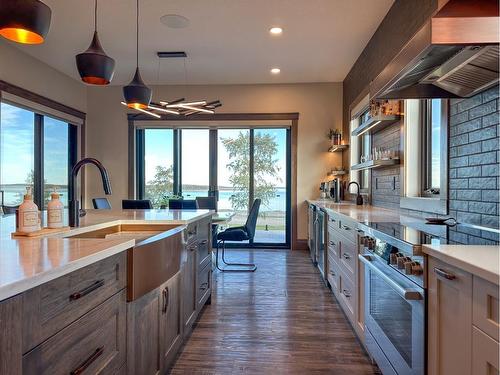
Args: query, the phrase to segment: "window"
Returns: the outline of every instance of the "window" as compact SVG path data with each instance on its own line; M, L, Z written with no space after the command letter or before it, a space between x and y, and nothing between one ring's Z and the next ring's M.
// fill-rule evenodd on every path
M286 127L238 127L222 126L218 128L145 128L141 127L136 129L136 197L150 199L155 207L168 206L168 201L171 195L181 196L185 199L194 199L199 196L216 196L218 212L233 214L227 226L240 226L245 224L251 204L257 197L262 200L256 225L255 237L246 246L269 246L288 247L290 243L291 227L290 223L291 205L291 175L290 171L291 155L290 129Z
M416 210L441 214L447 214L447 168L448 110L449 104L447 99L437 99L419 100L413 99L405 101L405 115L404 146L405 150L404 177L404 186L400 203L401 207Z
M443 113L446 105L445 101L441 99L430 99L422 102L423 118L423 125L422 129L423 133L422 141L423 168L422 183L423 196L439 196L441 185L441 137L443 125L446 125L447 118L445 113Z
M62 202L67 206L68 196L68 173L76 157L77 147L75 126L62 121L3 101L0 108L0 205L16 206L21 203L27 186L32 187L34 201L41 208L45 208L51 192L55 190L60 193Z
M368 160L372 151L371 150L371 138L370 134L366 133L360 136L351 136L351 145L350 149L351 157L351 165L358 164ZM351 121L351 132L363 123L370 119L370 111L368 107L368 96L357 106L360 108L356 115L355 113ZM351 171L351 181L359 182L360 188L360 192L365 195L369 194L370 184L370 170L363 170L359 171ZM356 187L352 186L350 188L350 192L353 193L357 192Z

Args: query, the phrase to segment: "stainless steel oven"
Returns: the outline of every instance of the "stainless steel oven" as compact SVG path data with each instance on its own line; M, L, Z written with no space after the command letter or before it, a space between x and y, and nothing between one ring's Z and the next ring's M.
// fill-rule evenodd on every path
M375 359L384 374L424 374L425 354L425 298L424 289L401 274L375 255L369 254L363 254L359 256L365 267L365 322L367 337L366 341L369 352Z

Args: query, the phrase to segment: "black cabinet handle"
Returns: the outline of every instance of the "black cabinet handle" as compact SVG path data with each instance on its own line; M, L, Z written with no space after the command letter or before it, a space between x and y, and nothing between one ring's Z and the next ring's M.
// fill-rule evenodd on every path
M207 289L208 287L208 282L203 282L205 283L200 284L200 289L203 291Z
M351 296L351 295L350 291L349 291L345 289L343 289L342 293L344 294L346 298L350 298Z
M349 254L345 253L343 253L343 257L347 260L351 259L351 256Z
M437 275L442 277L448 280L453 280L457 277L456 276L443 270L439 268L435 267L434 270L434 271Z
M169 303L169 290L168 286L164 288L162 292L163 298L163 303L162 312L165 314L167 311Z
M343 228L341 229L347 230L351 230L351 228L345 225L340 226Z
M204 245L208 243L208 239L207 241L206 239L199 242L200 245Z
M83 289L70 295L69 298L71 301L80 299L82 297L103 286L105 282L102 278L86 288Z
M94 351L89 358L88 358L83 362L79 365L79 367L74 370L70 372L70 375L78 375L83 373L98 357L102 355L104 351L104 347L100 347Z

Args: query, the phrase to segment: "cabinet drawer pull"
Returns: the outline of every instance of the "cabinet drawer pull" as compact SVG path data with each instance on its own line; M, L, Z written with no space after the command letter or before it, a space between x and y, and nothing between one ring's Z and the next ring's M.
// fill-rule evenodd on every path
M330 275L335 276L335 273L332 271L330 271Z
M206 245L208 242L209 241L205 239L205 240L200 241L199 244L200 245Z
M190 252L191 251L195 251L198 247L198 244L195 244L189 247Z
M350 291L349 291L345 289L343 289L342 293L344 294L346 298L350 298L351 296L351 295Z
M162 292L163 298L163 303L162 312L165 314L167 311L169 303L169 290L168 286L164 288Z
M351 259L351 256L349 254L345 253L343 253L343 257L347 260Z
M332 222L336 222L336 220L332 218L330 218L328 219Z
M79 367L74 370L70 372L70 375L78 375L83 373L98 357L102 355L104 351L104 347L100 347L94 351L86 360L79 365Z
M329 245L333 246L334 248L336 246L335 242L331 241L329 241Z
M200 289L203 291L207 289L208 287L208 282L203 282L205 283L200 284Z
M342 229L347 230L351 230L351 228L347 226L342 224L341 227Z
M69 298L71 301L80 299L82 297L103 286L105 282L102 278L86 288L83 289L70 295Z
M457 277L456 276L443 270L439 268L435 267L434 270L434 271L437 275L442 277L448 280L453 280Z

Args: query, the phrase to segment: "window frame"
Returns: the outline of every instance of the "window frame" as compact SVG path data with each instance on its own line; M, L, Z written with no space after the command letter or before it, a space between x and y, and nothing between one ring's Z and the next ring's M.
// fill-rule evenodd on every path
M2 103L34 113L33 114L33 127L34 131L33 138L33 159L34 157L33 172L34 181L33 188L33 200L40 210L46 209L44 199L44 191L45 187L44 181L45 153L44 120L46 116L58 120L67 124L68 138L68 172L67 176L68 184L68 195L69 193L69 181L71 177L71 171L77 160L78 154L78 125L72 123L66 119L59 117L49 115L23 104L4 98L0 94L0 104ZM0 209L4 203L2 195L2 200L0 203ZM0 114L0 129L1 127L1 112Z
M371 171L369 170L361 170L351 171L351 181L357 182L360 186L359 193L367 198L367 202L370 200L371 186L372 180L371 175ZM361 136L350 136L351 149L350 160L350 166L361 163L360 159L362 155L364 142L363 141L363 137L367 137L369 146L368 146L371 150L372 138L370 134L366 133ZM350 124L350 133L363 123L363 117L365 121L370 118L369 111L370 111L368 95L358 104L357 111L353 113ZM362 173L367 173L367 178L366 180L367 186L362 186L363 178ZM349 193L355 193L354 186L350 186ZM358 159L353 160L354 157Z
M431 178L432 169L430 165L431 161L429 150L432 145L428 144L431 139L432 124L431 99L420 99L418 105L418 118L408 107L409 101L405 100L405 127L403 140L405 152L405 161L403 170L404 176L403 180L405 185L401 191L400 208L446 215L448 211L448 164L449 152L448 148L449 138L449 99L439 99L442 101L440 118L441 122L440 145L440 190L439 194L434 194L424 191L428 189ZM420 144L409 144L410 139L409 134L409 127L413 128L412 134L418 133L417 141ZM414 150L418 150L419 154L416 160L410 156L408 151L409 145ZM410 183L411 185L418 184L418 192L408 193ZM416 167L420 169L419 173L416 176L409 173L409 169ZM418 167L414 163L419 163Z

